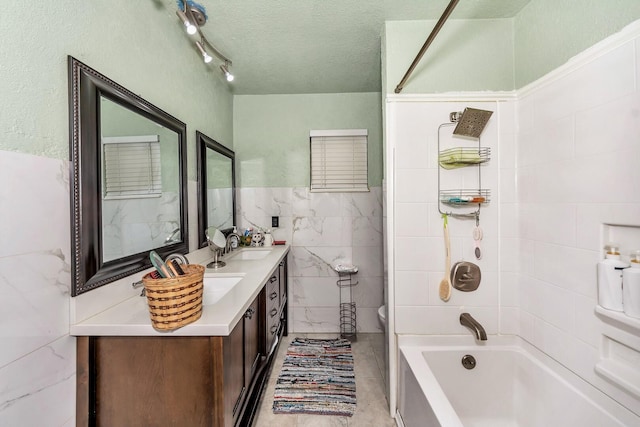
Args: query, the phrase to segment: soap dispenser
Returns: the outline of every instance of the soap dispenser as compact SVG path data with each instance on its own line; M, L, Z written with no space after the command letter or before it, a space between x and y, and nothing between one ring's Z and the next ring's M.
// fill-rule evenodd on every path
M630 264L631 268L627 268L623 270L623 301L624 313L628 316L636 318L640 318L640 250L634 250L631 254Z
M623 312L622 283L622 270L630 266L620 259L619 245L611 243L604 247L606 250L605 259L599 263L597 267L598 277L598 299L599 305L606 309Z

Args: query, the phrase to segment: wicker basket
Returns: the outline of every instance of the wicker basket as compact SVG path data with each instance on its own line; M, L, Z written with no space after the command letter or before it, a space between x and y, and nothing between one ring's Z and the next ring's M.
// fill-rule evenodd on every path
M162 331L174 330L200 319L202 312L203 278L205 270L204 266L193 264L182 265L185 275L173 278L152 279L148 273L142 279L145 288L152 326L157 330Z

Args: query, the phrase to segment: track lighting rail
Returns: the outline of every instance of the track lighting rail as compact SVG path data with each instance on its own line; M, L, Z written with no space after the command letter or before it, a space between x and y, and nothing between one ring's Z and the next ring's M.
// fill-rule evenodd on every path
M220 68L226 79L230 82L234 79L228 68L232 65L232 61L224 55L208 41L202 32L200 27L206 23L206 16L204 10L200 10L196 7L189 5L190 2L186 0L178 0L182 7L176 13L185 26L187 33L191 35L198 35L200 39L195 43L199 51L202 55L205 63L210 63L213 59L211 55L213 55L223 63Z

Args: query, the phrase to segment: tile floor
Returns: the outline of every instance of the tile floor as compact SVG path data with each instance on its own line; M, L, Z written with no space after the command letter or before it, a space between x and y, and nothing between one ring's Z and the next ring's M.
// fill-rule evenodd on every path
M351 417L316 415L274 414L272 409L274 389L290 342L297 337L326 338L337 338L339 334L300 334L290 333L288 337L283 337L258 409L258 415L254 423L254 427L364 427L396 427L395 421L389 415L388 403L385 397L383 377L384 367L384 334L358 334L358 340L352 343L356 378L356 393L357 405L355 414Z

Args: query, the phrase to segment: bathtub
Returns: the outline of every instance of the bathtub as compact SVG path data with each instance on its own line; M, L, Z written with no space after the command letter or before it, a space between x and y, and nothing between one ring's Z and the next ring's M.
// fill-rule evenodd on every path
M406 427L545 427L578 427L640 426L640 418L520 338L491 336L484 344L476 344L472 337L461 336L405 337L399 338L399 356L398 425ZM472 355L475 359L475 368L468 370L460 363L464 355Z

